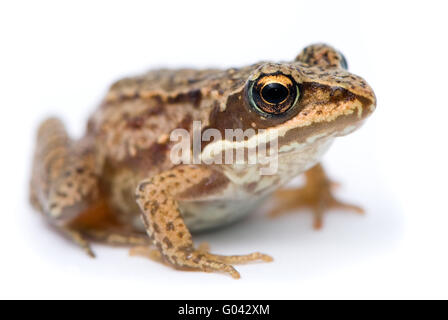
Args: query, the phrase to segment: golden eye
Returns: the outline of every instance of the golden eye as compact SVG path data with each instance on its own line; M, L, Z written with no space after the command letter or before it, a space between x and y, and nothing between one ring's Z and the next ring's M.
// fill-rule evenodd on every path
M296 103L299 93L297 85L290 77L280 74L273 74L269 75L263 75L256 80L250 83L248 93L250 103L259 112L270 115L279 115L284 113L292 107Z

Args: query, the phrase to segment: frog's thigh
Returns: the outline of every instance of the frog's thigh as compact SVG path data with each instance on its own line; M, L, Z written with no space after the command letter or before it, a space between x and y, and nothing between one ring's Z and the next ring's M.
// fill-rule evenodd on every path
M141 209L144 223L148 234L166 260L177 267L186 267L204 270L211 270L225 272L238 279L240 274L230 265L234 263L241 263L256 260L271 261L270 257L260 253L238 256L224 256L216 255L206 252L202 249L195 249L191 235L181 215L177 198L183 194L189 193L199 185L212 185L216 179L223 179L220 174L205 167L193 166L181 166L165 172L141 182L136 191L137 202Z
M277 199L277 207L269 213L272 216L277 216L294 209L305 208L311 208L313 214L314 220L313 224L315 229L321 229L323 222L323 215L325 211L335 208L352 210L358 213L364 213L363 209L357 206L345 203L342 202L335 198L331 190L333 183L326 174L321 164L319 164L305 172L306 183L304 187L293 189L283 189L276 192L275 196Z
M93 256L88 243L83 237L80 231L69 227L70 223L99 199L99 191L98 180L94 170L95 164L95 158L91 146L88 141L82 140L76 143L70 139L61 121L53 117L43 122L39 128L33 166L31 186L31 203L44 214L52 224L56 226L77 243L83 247L89 255Z

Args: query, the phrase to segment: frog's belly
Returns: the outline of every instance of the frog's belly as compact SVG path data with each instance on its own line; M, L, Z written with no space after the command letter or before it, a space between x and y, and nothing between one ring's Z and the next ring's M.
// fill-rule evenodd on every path
M200 231L227 225L242 218L248 214L256 210L264 201L266 197L251 197L253 198L243 200L241 199L231 199L207 201L197 201L181 203L181 210L186 224L191 231Z
M266 196L261 197L252 197L249 199L226 199L221 200L185 201L180 201L180 209L184 218L184 220L189 230L193 232L201 231L215 228L227 225L240 219L259 208L266 198ZM144 226L140 218L140 215L135 215L133 226L138 230L144 232L145 230Z

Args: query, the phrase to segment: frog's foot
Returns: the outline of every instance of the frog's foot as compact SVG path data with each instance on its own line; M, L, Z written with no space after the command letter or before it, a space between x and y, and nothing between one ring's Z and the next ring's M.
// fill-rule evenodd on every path
M309 208L312 210L314 218L313 225L315 229L320 229L323 224L323 216L326 211L333 209L340 209L353 211L360 214L364 214L364 210L358 206L342 202L334 197L331 190L334 183L329 180L324 171L321 165L317 165L306 172L306 183L304 187L296 189L288 189L280 190L275 194L277 207L270 212L270 216L274 217L290 211L294 209Z
M244 255L221 255L213 254L205 250L197 249L184 255L182 263L184 266L196 269L200 269L206 271L214 271L227 273L235 279L239 279L241 274L231 265L236 264L243 264L255 261L259 261L270 262L274 260L268 255L257 252Z
M136 191L137 202L142 212L142 218L149 236L165 261L177 268L198 270L223 272L229 274L234 278L240 278L239 274L232 265L254 261L272 261L271 257L257 252L246 255L223 256L210 253L207 246L202 245L195 249L192 238L180 211L177 196L195 186L199 187L201 183L208 183L221 177L217 177L217 173L202 167L182 166L159 174L140 183ZM154 253L150 250L145 250L141 248L136 248L131 251L132 255L139 254L154 259Z
M179 269L186 269L201 270L206 272L210 272L214 271L227 273L237 280L241 277L239 273L231 264L243 264L258 261L270 262L274 259L268 255L257 252L245 255L235 255L229 256L213 254L209 252L209 247L207 243L203 243L198 246L198 248L190 253L182 253L181 258L176 260L176 264L174 266ZM142 256L157 262L171 264L170 259L164 258L163 254L157 249L146 246L137 246L129 250L130 256Z

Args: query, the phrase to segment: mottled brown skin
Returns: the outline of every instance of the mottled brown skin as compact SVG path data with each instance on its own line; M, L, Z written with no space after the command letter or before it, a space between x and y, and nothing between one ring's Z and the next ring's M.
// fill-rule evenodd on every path
M320 165L315 166L334 137L347 134L361 125L365 118L374 111L376 103L373 91L363 79L346 71L346 61L340 53L327 45L317 44L305 48L293 62L278 63L264 62L241 68L197 70L188 69L151 71L141 76L123 79L114 84L103 102L89 120L85 136L77 142L70 139L62 123L56 118L47 119L39 128L31 182L31 204L46 216L47 220L93 255L88 239L114 244L141 246L155 245L165 261L177 267L226 272L236 279L240 275L231 265L255 260L270 261L270 257L260 253L237 256L213 255L203 248L195 248L190 231L226 223L230 219L225 215L247 209L245 205L258 203L297 175L306 171L307 185L299 190L291 190L279 195L283 201L280 208L284 210L302 206L310 206L316 214L315 227L321 227L323 213L328 207L348 207L339 202L331 195L329 182ZM225 129L274 129L279 131L279 174L270 177L256 175L249 165L237 169L231 165L173 165L169 155L174 143L168 138L173 129L182 128L192 133L193 120L202 120L203 129L214 128L224 133ZM280 82L289 87L287 99L273 104L263 99L253 100L251 94L256 93L271 82ZM227 148L238 148L232 141L203 142L202 148L216 148L222 152ZM211 208L224 211L224 216L208 216ZM142 233L136 217L141 219L147 235Z

